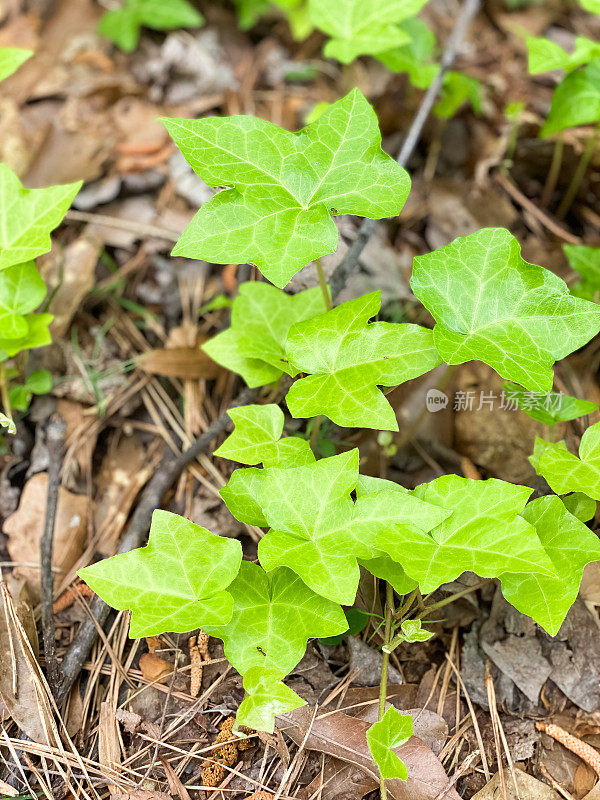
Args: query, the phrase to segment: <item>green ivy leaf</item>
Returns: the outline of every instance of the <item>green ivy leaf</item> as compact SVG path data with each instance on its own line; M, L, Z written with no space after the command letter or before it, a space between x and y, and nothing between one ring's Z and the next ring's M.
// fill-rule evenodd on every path
M297 373L288 362L284 348L289 329L294 323L308 319L322 313L326 310L322 293L318 286L294 295L290 295L264 282L243 282L234 303L231 318L231 327L206 342L203 348L213 360L241 376L251 388L276 381L285 373L294 377Z
M33 55L33 51L19 48L0 48L0 81L3 81L16 71L21 65Z
M531 617L537 622L552 636L556 635L567 613L577 596L584 567L589 563L600 559L600 540L590 529L567 510L560 498L553 496L543 496L529 503L522 513L523 517L536 528L539 537L555 568L556 577L534 574L505 574L501 576L503 596L522 613Z
M140 28L144 26L160 31L165 31L180 28L197 27L203 24L204 18L187 0L169 0L165 3L160 0L126 0L122 8L109 11L104 14L98 25L98 33L110 39L125 52L132 52L137 46L140 35Z
M347 630L347 620L340 606L314 593L290 569L278 568L268 574L258 565L244 561L236 578L228 589L233 598L233 614L231 620L223 627L203 626L206 632L223 640L226 656L234 668L244 675L253 667L262 667L277 670L280 675L289 673L303 657L309 638L335 635Z
M46 294L46 287L33 262L11 266L0 272L0 337L8 339L21 339L28 334L29 326L25 316L39 306Z
M593 402L555 392L539 393L533 393L515 385L505 383L504 388L507 401L514 401L522 411L533 419L549 426L553 426L558 422L569 421L593 412L598 409L598 405Z
M229 410L228 414L234 423L236 429L213 454L218 456L250 465L262 463L266 467L290 462L290 465L301 465L313 462L315 458L308 441L298 437L281 438L284 424L284 413L275 403L266 405L250 405Z
M439 65L432 63L428 63L433 55L436 41L435 36L425 23L418 18L412 18L404 21L400 26L410 38L409 42L393 50L384 53L380 53L376 56L387 68L396 73L407 73L410 81L416 88L425 89L430 85L439 70Z
M355 635L363 631L369 622L372 615L361 609L352 607L345 610L344 612L347 623L347 627L345 631L337 635L323 638L319 638L319 642L324 645L336 645L340 644L347 638Z
M36 313L25 315L25 319L27 323L28 329L27 333L22 337L18 338L5 338L0 334L0 360L11 357L24 350L30 349L47 345L51 343L51 336L48 328L53 319L53 315L49 314Z
M597 508L597 502L582 492L574 492L561 498L566 509L579 520L584 523L592 520L595 516Z
M390 583L396 592L400 595L405 595L411 592L418 586L417 582L408 576L401 564L393 560L389 555L383 553L378 556L370 559L361 558L357 561L374 576Z
M278 566L286 566L296 572L313 591L335 602L351 605L354 601L359 579L358 558L371 559L381 554L374 541L379 531L384 539L386 531L426 531L437 525L449 512L421 501L409 493L401 494L391 491L363 495L354 503L350 496L358 480L358 451L357 449L303 467L285 468L273 467L265 471L259 502L271 529L260 541L258 550L261 564L269 571Z
M532 572L554 576L554 568L533 527L519 515L532 491L529 487L519 486L495 479L478 481L451 475L446 475L415 488L414 495L429 504L437 505L450 515L428 533L391 528L375 536L375 544L401 563L408 575L418 582L422 592L431 592L443 583L450 582L466 571L472 571L484 578L497 577L505 572Z
M260 498L264 484L265 470L252 467L245 469L236 469L232 474L227 484L218 491L232 515L240 522L265 528L268 524L261 506L257 498Z
M571 293L576 296L597 302L600 298L600 247L593 247L582 245L563 245L563 250L568 260L570 266L582 276L582 280L570 286Z
M80 189L82 182L48 187L39 189L25 189L15 174L4 164L0 164L0 269L4 269L13 265L28 261L50 250L51 244L49 233L60 224L74 197Z
M407 780L408 774L406 766L393 750L406 742L413 735L413 721L411 715L403 715L395 707L389 707L382 718L367 730L366 736L370 752L379 769L382 780L393 779Z
M600 15L600 0L580 0L580 4L584 10L597 15Z
M333 58L346 65L361 55L376 55L393 49L409 41L409 37L400 24L407 19L416 15L428 0L346 0L341 4L332 0L309 0L309 16L313 26L327 34L330 38L324 49L325 56Z
M330 214L354 214L371 218L394 216L400 212L411 188L407 172L381 149L381 137L375 113L360 91L355 88L345 97L330 106L316 122L296 133L291 133L267 121L250 116L210 117L196 120L164 119L165 126L197 174L209 185L230 187L205 203L186 229L173 250L173 254L220 263L254 263L272 283L282 288L307 262L336 250L339 235Z
M600 122L600 58L589 64L568 74L555 90L546 122L539 133L542 138L569 128L592 123Z
M241 547L238 541L217 536L179 516L162 510L156 510L153 515L148 545L104 560L79 571L78 575L111 606L119 610L132 609L130 635L135 638L159 634L166 631L185 632L204 626L226 624L231 617L233 604L231 594L225 590L234 579L241 563Z
M392 386L424 374L440 363L430 330L417 325L380 322L368 324L368 320L378 313L381 303L381 292L374 292L342 304L327 313L297 324L290 329L286 345L288 358L298 370L310 374L291 385L286 400L293 417L311 417L323 413L339 426L362 427L384 430L399 430L394 411L377 386Z
M278 670L253 667L244 675L243 684L246 695L239 708L236 717L238 723L254 729L273 733L275 717L306 705L306 701L301 698L291 689L281 682L282 675Z
M573 51L568 53L556 43L543 37L529 37L526 40L529 53L529 71L532 75L557 69L561 69L569 72L578 67L600 57L600 43L580 36L576 37Z
M579 450L579 458L567 450L565 442L552 443L536 437L534 448L534 454L529 459L538 474L544 477L554 492L558 494L565 494L572 491L582 492L595 500L600 500L600 422L586 429L581 439Z
M532 391L551 391L553 379L552 364L590 340L600 329L600 310L595 304L571 296L565 283L550 271L522 260L519 242L504 228L487 228L455 240L431 253L415 258L411 286L415 294L433 315L437 323L433 332L435 344L442 358L450 364L458 364L473 359L485 362L502 376Z
M420 619L407 619L401 625L401 630L404 641L410 643L427 641L432 638L434 634L423 627Z
M441 97L433 109L435 115L442 119L451 119L464 103L468 102L476 114L481 114L483 110L483 100L484 94L482 82L463 73L451 70L445 73L442 85Z

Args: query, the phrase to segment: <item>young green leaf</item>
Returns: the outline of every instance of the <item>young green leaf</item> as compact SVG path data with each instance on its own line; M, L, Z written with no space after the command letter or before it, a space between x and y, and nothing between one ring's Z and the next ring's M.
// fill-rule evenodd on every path
M207 625L225 625L231 617L233 605L231 594L225 590L235 578L241 562L241 547L238 541L217 536L179 516L162 510L156 510L153 515L148 545L104 560L79 571L78 575L110 605L119 610L132 609L130 635L135 638L159 634L166 631L185 632Z
M381 302L381 292L374 292L342 304L327 313L295 325L290 330L286 345L286 355L298 370L310 374L291 385L286 400L293 417L308 417L324 414L337 424L348 427L358 426L383 430L399 430L394 411L377 386L392 386L424 374L441 363L430 330L417 325L380 322L368 324L368 320L378 313Z
M289 329L295 323L322 314L326 310L322 293L318 286L292 295L286 293L264 282L255 281L241 284L238 297L234 300L230 328L217 335L204 344L203 348L213 360L234 372L239 373L251 388L276 381L285 373L293 376L297 374L286 358L284 347Z
M568 74L555 90L546 122L540 132L540 137L546 137L565 129L600 121L600 58L587 65Z
M594 247L582 245L563 245L563 250L571 267L581 275L582 280L569 287L573 295L598 302L600 298L600 247Z
M291 689L281 682L282 674L277 669L265 669L261 667L253 667L244 675L243 684L246 695L239 707L236 717L238 724L242 724L253 729L273 733L274 727L274 720L276 716L306 705L306 701L301 698Z
M4 269L13 265L28 261L50 250L51 244L49 233L61 222L73 199L83 182L48 187L39 189L25 189L15 174L4 164L0 164L0 269Z
M595 516L597 508L597 501L591 498L582 492L574 492L561 498L564 505L567 510L580 521L585 523L591 521Z
M390 70L397 73L407 73L410 81L416 88L427 89L439 71L439 65L429 62L434 53L436 41L435 36L423 21L415 17L404 21L400 26L411 39L407 43L387 52L378 54L377 58Z
M435 344L442 358L452 365L475 359L487 363L503 377L519 384L532 391L551 391L553 379L552 365L591 339L600 329L600 310L595 304L571 296L565 283L550 271L522 260L519 242L504 228L488 228L458 239L434 252L415 258L411 286L415 294L433 315L437 323L433 332Z
M416 15L428 0L344 0L340 3L335 0L309 0L309 18L314 26L328 35L330 39L325 46L324 54L341 62L347 64L362 55L376 55L400 46L410 40L400 24L407 19Z
M204 204L182 235L172 253L217 263L255 263L272 283L282 288L295 273L313 259L335 251L339 234L330 214L353 214L373 218L398 215L411 189L407 172L381 150L381 137L375 113L360 91L355 88L345 97L330 106L316 122L296 133L291 133L267 121L249 116L212 117L195 120L165 119L164 124L192 167L209 186L231 186Z
M404 641L410 643L428 641L434 634L426 629L423 628L420 619L407 619L401 625L401 631Z
M401 714L395 707L389 707L382 718L367 730L366 736L370 752L379 769L382 780L393 779L407 780L408 774L406 766L393 750L406 742L413 735L413 721L411 716Z
M535 528L519 516L532 490L528 487L514 485L497 479L473 480L453 475L445 475L427 484L420 485L412 492L415 496L431 505L437 505L448 512L449 516L429 533L390 528L375 536L375 544L403 566L409 576L418 581L421 592L431 592L443 583L450 582L466 571L472 571L483 577L496 577L508 571L555 575L554 568L536 533Z
M526 40L529 53L529 71L532 75L557 69L561 69L570 72L580 66L600 57L600 43L580 36L576 37L573 51L568 53L556 43L543 37L529 37Z
M530 460L538 474L544 477L554 492L558 494L565 494L572 491L582 492L595 500L600 500L600 422L586 429L581 439L579 450L579 458L567 450L565 442L551 443L537 437L535 442L534 453Z
M504 383L504 388L507 401L514 401L522 411L533 419L549 426L553 426L558 422L569 421L596 411L598 407L596 403L555 392L539 393L533 393L513 384Z
M598 15L600 15L600 0L580 0L580 4L582 8L591 13Z
M51 336L48 328L53 319L53 315L49 314L36 313L25 315L28 331L24 336L17 338L6 338L2 336L2 331L0 331L0 360L11 357L24 350L30 349L47 345L51 343Z
M124 0L123 8L107 11L103 16L98 25L98 32L112 41L125 52L132 52L137 46L140 35L140 28L144 26L160 31L199 26L204 22L202 15L186 0L169 0L165 2L161 0Z
M339 634L347 630L347 620L340 606L314 593L290 569L278 568L267 574L260 566L243 560L238 575L228 589L233 598L233 614L231 620L223 627L203 626L206 632L223 640L226 658L243 676L253 667L262 667L276 670L282 675L289 673L305 654L308 639Z
M13 419L2 412L0 412L0 427L6 428L8 433L15 435L17 431L16 425Z
M0 272L0 337L8 339L21 339L29 333L29 327L26 316L41 304L46 294L46 287L33 262L11 266Z
M354 503L350 496L358 477L358 451L356 449L303 467L285 468L274 467L266 470L259 501L271 529L259 542L259 559L267 572L278 566L286 566L296 572L313 591L335 602L352 605L360 579L357 559L375 558L382 553L373 543L379 531L384 539L386 531L417 531L422 533L440 523L449 514L446 510L419 500L409 493L404 494L391 491L363 495Z
M16 71L21 65L33 55L33 51L19 48L0 48L0 81L3 81Z
M308 441L297 437L281 438L284 424L284 413L275 403L265 405L250 405L229 410L228 413L235 425L235 430L213 454L218 456L250 465L262 463L265 467L288 464L296 466L313 462L315 458Z
M503 596L522 613L531 617L537 622L552 636L556 635L567 613L577 596L584 567L589 563L600 559L600 540L590 529L567 510L559 497L546 495L528 503L521 515L536 528L539 537L555 568L556 577L537 574L505 574L501 576Z
M476 79L463 73L451 70L445 73L443 80L440 100L435 105L433 110L436 116L442 119L451 119L464 103L468 102L476 114L481 114L483 110L483 104L484 92L482 83Z

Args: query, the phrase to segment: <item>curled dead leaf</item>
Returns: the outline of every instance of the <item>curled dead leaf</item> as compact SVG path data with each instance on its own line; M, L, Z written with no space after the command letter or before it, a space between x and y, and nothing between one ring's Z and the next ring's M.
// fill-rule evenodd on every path
M196 347L175 347L169 348L152 350L142 355L138 361L139 368L147 373L183 379L214 379L224 372L223 368L218 365L203 351Z

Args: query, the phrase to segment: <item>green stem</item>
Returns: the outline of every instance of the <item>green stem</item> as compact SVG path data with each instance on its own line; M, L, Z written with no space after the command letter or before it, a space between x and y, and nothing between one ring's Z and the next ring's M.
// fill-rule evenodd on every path
M441 608L453 602L461 597L465 596L481 588L490 582L491 579L485 579L480 582L451 595L446 598L428 606L424 606L422 610L417 614L417 618L421 619L425 616L429 614L434 610Z
M389 644L392 639L392 622L394 614L394 594L392 585L386 582L385 618L384 639L384 646ZM378 720L382 719L385 713L385 706L387 694L387 679L390 654L384 649L382 655L382 662L380 684L378 716ZM387 790L385 780L380 772L380 788L381 800L387 800Z
M329 311L333 309L332 301L328 285L324 273L320 257L315 259L319 283L324 299L326 310Z
M564 139L563 132L559 132L555 142L553 154L551 163L541 198L541 203L542 207L547 207L551 200L558 181L562 165L564 146Z
M0 394L5 415L12 420L12 414L8 389L8 384L6 374L6 367L4 362L0 362Z
M600 136L600 126L597 126L593 135L589 137L587 143L576 170L556 214L557 220L563 220L570 209L573 202L579 190L589 164Z

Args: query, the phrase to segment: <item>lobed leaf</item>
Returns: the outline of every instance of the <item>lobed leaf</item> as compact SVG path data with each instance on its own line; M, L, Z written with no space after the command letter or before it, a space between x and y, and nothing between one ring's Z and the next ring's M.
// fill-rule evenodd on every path
M503 377L519 384L532 391L551 391L553 379L552 365L591 339L600 329L600 310L595 304L571 296L565 283L550 271L522 260L519 242L504 228L488 228L458 239L434 252L415 258L411 288L436 319L433 335L435 344L442 358L452 365L475 359L487 363Z
M589 522L594 518L597 508L597 502L582 492L574 492L561 498L567 510L574 516L582 522Z
M395 707L389 707L385 713L382 719L372 725L366 732L367 741L371 754L379 769L382 780L393 779L407 780L408 773L405 763L392 751L406 742L413 735L413 721L411 715L403 715Z
M316 594L290 569L278 568L267 574L260 566L243 560L238 575L228 589L233 598L233 612L231 620L223 627L204 626L204 631L224 641L225 654L231 664L244 676L252 667L262 667L276 670L282 675L289 673L303 657L309 638L333 636L347 631L348 624L341 606Z
M570 72L580 66L600 57L600 43L580 36L576 37L573 51L569 54L558 44L543 37L535 37L529 36L526 40L529 58L529 73L536 74L553 70L560 69Z
M51 343L51 336L49 330L49 326L53 319L53 315L41 313L25 314L25 320L27 324L27 333L21 337L15 338L8 338L3 336L0 330L0 360L11 357L24 350L30 349L47 345Z
M538 474L544 477L554 492L558 494L564 494L573 491L582 492L595 500L600 500L600 423L596 423L586 429L581 439L578 457L568 451L565 442L552 443L536 437L533 455L529 459Z
M170 30L178 28L197 27L203 23L204 19L200 13L186 0L169 0L165 2L161 0L125 0L125 4L120 8L108 11L102 17L98 25L98 32L115 43L125 52L132 52L136 47L139 40L141 27L145 26L155 30Z
M14 73L21 65L33 55L33 51L19 48L10 48L2 47L0 50L0 81L4 80Z
M250 405L228 410L228 414L234 423L236 429L213 454L218 456L250 465L262 463L265 467L289 463L295 466L313 462L315 458L308 441L299 437L287 437L282 439L284 420L283 412L276 403L265 405Z
M440 523L450 512L422 501L410 494L387 491L363 495L354 503L350 496L358 480L358 449L301 467L287 468L274 467L265 470L259 501L271 530L259 542L259 559L267 571L283 565L293 570L313 591L335 602L351 605L354 601L359 579L358 559L372 559L381 555L381 549L374 544L378 532L383 534L388 531L426 531Z
M354 214L374 218L398 215L410 191L410 181L406 172L381 149L381 137L375 113L360 91L355 88L345 97L333 104L312 124L297 133L291 133L267 121L249 116L212 117L196 120L164 119L164 124L194 170L209 186L229 186L204 204L182 235L172 254L207 260L214 263L254 263L272 283L281 288L309 261L335 251L339 235L330 214Z
M542 138L569 128L592 123L600 122L600 58L568 74L555 90L546 122L539 133Z
M286 400L293 417L309 417L323 414L339 425L391 430L399 430L394 411L377 386L392 386L426 373L441 362L430 330L417 325L382 322L367 323L380 310L381 292L374 292L342 304L327 313L291 326L286 345L287 356L296 369L310 374L291 385Z
M236 577L241 561L241 547L238 541L220 537L177 515L157 509L153 514L148 545L104 560L80 570L77 574L111 606L119 610L132 609L130 635L135 638L159 634L166 631L185 632L204 626L225 624L231 619L233 604L232 596L226 589Z
M534 527L519 516L533 489L515 485L497 479L473 480L453 475L445 475L428 483L418 486L411 494L430 505L435 505L446 511L447 517L429 532L391 528L375 536L375 545L402 564L407 574L417 581L422 592L431 592L444 583L450 582L466 571L472 571L483 577L497 577L506 572L522 572L555 575L554 567L541 543Z
M238 724L242 724L253 729L273 733L275 717L306 705L306 701L301 698L291 689L281 682L282 675L278 670L253 667L244 675L243 684L246 695L239 707L236 717Z
M0 164L0 270L32 259L50 250L51 245L50 232L60 224L74 197L80 189L82 182L48 187L39 189L25 189L15 174L4 164Z
M342 0L341 3L334 0L309 0L309 17L312 25L327 34L330 38L324 49L325 56L333 58L346 65L361 55L378 55L404 44L410 39L400 23L417 14L428 0Z
M536 574L514 574L506 573L501 576L503 596L522 613L530 616L552 636L556 635L577 595L584 567L589 563L600 559L600 540L587 526L568 511L561 499L555 496L544 496L530 502L522 513L523 518L535 527L541 542L555 568L556 576Z
M529 392L520 387L505 383L504 387L507 401L514 401L522 411L533 419L549 426L553 426L558 422L566 422L591 413L598 410L598 405L593 402L566 395L561 393L549 392L541 394Z
M244 282L240 287L238 297L234 300L230 328L217 335L204 344L203 348L213 360L241 376L251 388L276 381L285 373L295 377L297 373L289 363L285 353L285 344L289 329L295 323L316 316L326 310L321 289L317 287L290 295L264 282Z

